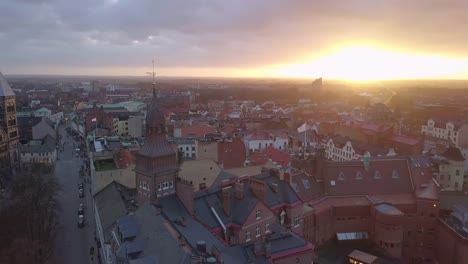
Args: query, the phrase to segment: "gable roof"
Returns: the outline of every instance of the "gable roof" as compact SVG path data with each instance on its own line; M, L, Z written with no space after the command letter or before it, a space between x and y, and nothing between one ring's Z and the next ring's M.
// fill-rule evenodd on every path
M116 221L120 218L126 215L126 210L125 205L119 193L119 188L125 188L117 182L113 182L94 195L94 199L99 215L104 236L109 239L110 233Z
M460 150L460 149L457 148L453 146L451 146L446 149L446 150L442 155L442 156L447 158L447 159L455 161L463 161L465 160Z
M360 195L385 194L408 193L412 193L414 189L413 183L408 162L406 158L383 158L371 159L368 170L366 170L362 161L332 162L325 162L323 173L325 191L330 195ZM361 172L363 178L356 178L357 172ZM395 169L399 177L392 177ZM341 173L343 179L338 179Z
M171 234L169 224L165 218L160 214L158 214L156 209L151 204L147 203L147 204L139 208L134 214L123 217L117 222L127 222L132 225L134 229L139 231L132 233L133 239L124 242L117 251L117 254L121 257L126 257L125 255L129 252L134 252L135 256L133 259L138 259L143 263L166 263L183 264L190 263L191 254L187 252L180 246L175 234ZM144 262L144 261L157 259L156 260L160 262Z
M206 184L206 187L210 187L216 179L222 170L216 162L212 160L208 159L198 160L184 161L180 167L180 170L178 175L179 177L193 183L195 190L198 190L201 183Z
M234 224L243 225L247 218L255 207L258 201L248 184L244 183L244 197L240 199L233 198L231 205L231 214L229 217L225 212L223 206L223 200L221 188L215 188L210 191L200 192L194 200L194 209L196 218L205 225L211 228L217 228L221 226L210 208L213 208L225 225L230 224Z
M0 96L2 97L11 96L15 96L15 94L8 83L3 74L0 71Z
M246 158L246 149L244 144L241 139L236 138L231 142L226 141L218 143L218 162L223 162L223 168L226 169L241 167L244 165Z

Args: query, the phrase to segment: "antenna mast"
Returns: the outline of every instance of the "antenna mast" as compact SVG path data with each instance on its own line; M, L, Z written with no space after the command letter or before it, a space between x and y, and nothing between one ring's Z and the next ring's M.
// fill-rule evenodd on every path
M148 75L152 76L152 80L153 82L152 81L153 92L153 96L156 97L156 88L155 77L154 62L154 58L152 61L152 72L147 72Z

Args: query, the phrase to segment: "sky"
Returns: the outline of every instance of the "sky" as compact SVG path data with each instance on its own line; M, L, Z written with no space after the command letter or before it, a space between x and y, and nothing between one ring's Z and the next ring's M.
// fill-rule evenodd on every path
M287 77L310 78L318 77L353 80L410 79L468 79L468 14L468 1L463 0L283 0L106 0L0 0L0 70L6 74L123 75L130 76L141 76L151 70L151 60L155 60L156 74L166 76L259 77Z

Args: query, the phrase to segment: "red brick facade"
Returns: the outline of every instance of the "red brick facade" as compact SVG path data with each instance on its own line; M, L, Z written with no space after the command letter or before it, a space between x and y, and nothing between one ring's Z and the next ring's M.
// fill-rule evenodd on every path
M113 131L113 119L111 115L105 112L102 106L98 107L95 105L86 116L85 120L86 132L87 133L96 129L96 125L99 128L105 129L109 130L108 135L111 135ZM96 118L96 121L91 121Z

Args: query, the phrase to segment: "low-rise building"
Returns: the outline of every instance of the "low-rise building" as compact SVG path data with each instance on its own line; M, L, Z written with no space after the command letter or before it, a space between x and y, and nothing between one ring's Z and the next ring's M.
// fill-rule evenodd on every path
M198 142L196 139L192 138L173 138L171 141L175 144L176 144L178 150L183 153L183 158L187 160L196 159L198 159Z
M438 220L436 234L437 232L437 240L434 240L437 254L437 260L441 263L446 263L461 264L468 263L468 208L460 205L455 205L452 212L450 214L443 216Z
M406 157L386 157L371 159L367 157L362 161L333 162L324 160L319 157L316 161L314 176L297 173L293 173L290 183L296 193L304 203L303 233L305 238L318 246L323 245L330 241L337 241L337 243L351 243L359 241L370 241L387 255L407 263L420 260L430 263L435 263L434 244L436 240L435 231L437 219L439 212L439 187L432 177L431 169L423 170L418 166L419 159L414 160Z
M56 142L55 138L54 138L49 135L48 134L45 138L37 140L31 140L26 144L20 145L20 162L23 167L34 165L39 165L54 166L57 158L57 153Z
M455 121L446 121L433 119L429 119L426 124L422 125L421 130L421 134L427 136L447 141L454 144L458 147L459 141L459 130L463 124L459 122Z
M458 148L451 146L445 150L442 154L434 156L432 160L436 165L436 171L434 176L440 185L442 189L449 191L462 191L465 183L464 180L464 165L465 159Z
M55 125L48 119L46 118L42 118L42 120L37 124L32 127L32 138L35 139L42 139L46 137L47 136L49 136L55 139L57 137L57 133L55 129Z
M389 154L389 150L379 146L367 144L360 142L356 141L352 141L351 139L338 136L329 139L325 146L326 146L325 151L326 158L330 159L334 161L345 161L356 160L361 159L363 155L367 152L372 156L384 156Z
M289 137L287 133L281 132L274 133L270 132L258 132L256 133L250 134L244 137L243 140L249 153L261 151L265 149L270 146L272 146L280 150L287 150L289 145Z

